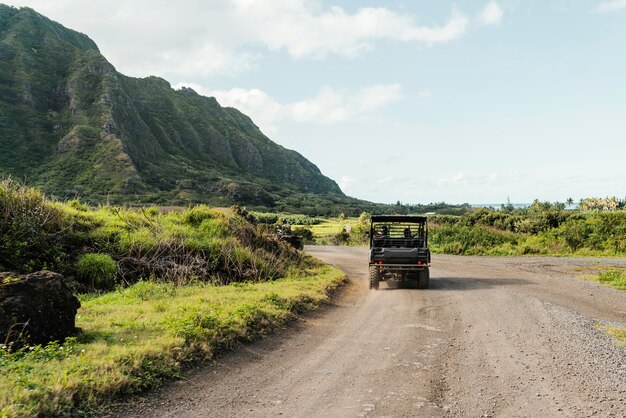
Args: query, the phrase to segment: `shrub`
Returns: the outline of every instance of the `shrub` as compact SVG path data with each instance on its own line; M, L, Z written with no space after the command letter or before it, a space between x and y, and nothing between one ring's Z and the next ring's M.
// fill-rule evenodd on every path
M255 218L257 223L260 224L274 224L278 222L280 217L280 215L276 213L268 213L254 212L253 215Z
M199 225L199 230L208 237L215 238L224 238L229 235L229 231L225 221L221 219L206 219Z
M117 268L117 263L107 254L89 253L79 257L76 264L76 271L78 278L90 282L93 287L98 288L111 288L115 283Z
M307 243L309 243L314 241L314 236L313 232L310 228L305 227L297 229L295 229L294 234L300 237Z
M350 240L352 244L360 244L362 245L368 242L370 227L370 221L371 215L366 212L362 212L359 217L356 224L352 226L350 233L351 238Z
M587 224L583 221L570 221L563 226L561 234L567 244L571 249L575 251L584 245L589 236L589 229Z
M615 287L622 290L626 290L626 275L622 270L615 268L609 268L603 272L598 275L598 282Z
M197 226L201 224L204 220L209 219L215 218L217 214L216 210L211 209L207 206L203 205L199 205L189 209L183 213L183 218L184 222L193 226Z
M350 243L350 234L344 229L342 229L342 231L335 235L332 239L333 245L349 245Z
M0 269L24 273L45 269L57 269L64 259L64 253L59 231L63 231L67 234L71 226L63 217L61 211L53 204L45 199L42 193L36 190L28 188L9 178L0 182Z

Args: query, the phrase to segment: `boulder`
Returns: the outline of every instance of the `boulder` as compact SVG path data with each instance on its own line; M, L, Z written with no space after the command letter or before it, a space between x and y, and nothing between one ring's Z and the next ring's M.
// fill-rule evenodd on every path
M10 273L0 273L0 344L13 343L14 349L27 345L43 344L57 340L62 340L76 332L75 319L80 303L66 283L62 275L48 271L41 271L26 275L18 275Z

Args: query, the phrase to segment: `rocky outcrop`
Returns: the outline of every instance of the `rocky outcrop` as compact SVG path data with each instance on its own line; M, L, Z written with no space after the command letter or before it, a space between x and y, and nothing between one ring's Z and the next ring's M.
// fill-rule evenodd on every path
M0 273L0 344L12 344L14 348L26 345L44 344L56 340L62 340L76 332L75 319L80 303L67 285L62 275L48 271L42 271L26 275L18 275L10 273Z

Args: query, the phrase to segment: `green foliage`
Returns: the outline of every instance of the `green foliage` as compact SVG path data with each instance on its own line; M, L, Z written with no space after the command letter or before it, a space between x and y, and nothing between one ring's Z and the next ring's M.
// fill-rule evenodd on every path
M60 209L46 201L41 192L25 187L9 178L0 181L0 270L27 273L63 264L68 248L60 233L71 228L71 224L62 214Z
M370 222L371 214L366 212L362 212L359 216L356 223L352 227L350 232L351 238L352 243L360 243L364 245L368 242L370 229Z
M142 281L135 284L123 293L131 299L140 301L157 300L165 298L171 298L176 296L176 287L171 283L155 283L146 281Z
M587 256L599 255L610 256L626 256L626 211L600 212L584 213L564 210L565 204L534 201L530 208L509 210L478 209L473 212L459 217L445 216L431 216L431 242L434 251L457 254L511 255L518 254L572 255L577 254Z
M117 273L117 264L108 254L88 253L80 256L77 261L76 268L77 277L91 284L93 287L102 289L111 288L115 285L115 281Z
M210 220L216 218L219 214L205 205L198 205L187 210L184 214L183 218L184 222L188 224L196 227L206 220Z
M574 251L582 247L587 241L590 235L591 229L587 223L583 220L573 220L566 223L561 229L561 235L568 246Z
M76 277L91 289L110 289L114 284L117 270L117 283L128 284L143 280L164 280L180 285L200 281L224 284L239 281L265 281L283 277L292 268L303 268L311 265L311 260L289 246L278 241L274 236L265 234L249 221L250 217L245 210L217 210L201 205L184 210L162 213L155 209L127 209L111 206L91 208L77 201L66 204L49 201L40 192L7 180L0 184L0 266L3 270L24 273L45 268Z
M344 229L341 230L341 231L334 236L332 241L333 245L349 245L351 242L351 237L349 233Z
M478 255L488 253L494 248L505 245L514 246L518 243L515 234L509 232L501 231L481 225L449 224L434 225L430 229L429 239L433 251L450 254Z
M285 149L268 139L249 118L233 108L222 108L214 98L205 97L188 88L175 90L164 80L156 77L134 78L118 73L87 36L66 28L26 8L16 9L0 4L0 113L2 117L0 128L0 173L26 179L57 198L79 198L88 203L148 203L182 205L204 202L224 206L244 203L266 208L298 206L303 202L289 199L294 194L308 196L322 207L329 207L335 198L347 202L356 201L345 197L335 182L321 174L316 166L296 152Z
M251 212L257 223L262 224L282 224L283 221L291 225L304 225L308 226L320 224L323 220L319 218L306 215L298 214L285 214L275 213Z
M616 268L609 268L597 276L597 280L601 283L614 287L621 290L626 290L626 275L623 270Z
M313 243L314 241L314 236L313 232L310 228L306 227L302 227L294 230L294 234L297 236L301 237L303 239L305 243Z
M626 256L626 210L582 213L574 210L565 210L565 204L535 201L529 208L522 209L508 208L498 210L483 208L474 210L461 216L433 215L429 217L429 242L434 252L464 255L529 255L533 254L552 255L609 256ZM369 229L369 214L364 212L357 218L347 218L342 222L333 217L311 227L317 243L327 245L331 244L363 246L367 245ZM350 233L342 232L347 227Z
M116 396L134 393L180 375L182 369L189 361L210 359L221 350L255 338L281 326L288 319L327 300L329 292L341 284L344 278L343 273L330 267L320 267L276 281L259 283L239 283L220 287L203 284L177 287L166 283L142 282L101 295L82 296L77 325L83 331L78 338L12 352L0 346L0 368L4 372L0 384L0 412L7 417L84 415L75 411L92 410L92 415L101 415L97 409Z

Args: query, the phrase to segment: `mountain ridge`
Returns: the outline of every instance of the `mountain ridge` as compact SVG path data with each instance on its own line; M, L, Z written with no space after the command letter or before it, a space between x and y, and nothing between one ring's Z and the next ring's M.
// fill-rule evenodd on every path
M281 207L281 201L299 195L313 199L348 200L335 181L323 175L317 166L295 151L286 149L266 137L249 117L233 108L221 107L215 98L202 96L188 88L174 90L166 80L158 77L134 78L119 73L88 36L64 27L29 8L18 9L0 4L0 173L26 179L52 195L64 198L79 196L88 201L137 202L172 204L203 202L218 204L247 204L268 208Z

